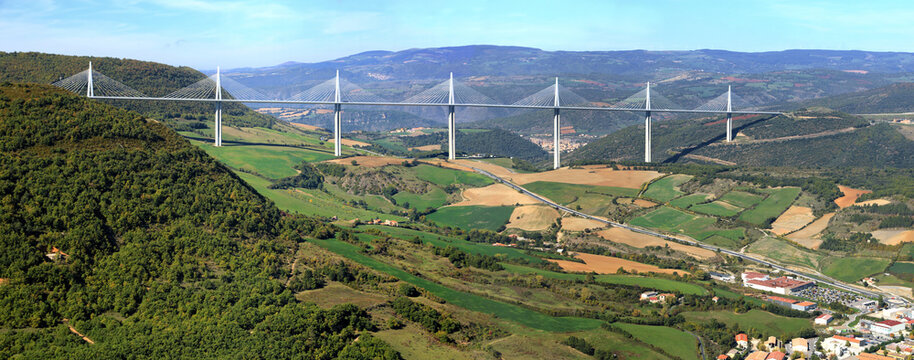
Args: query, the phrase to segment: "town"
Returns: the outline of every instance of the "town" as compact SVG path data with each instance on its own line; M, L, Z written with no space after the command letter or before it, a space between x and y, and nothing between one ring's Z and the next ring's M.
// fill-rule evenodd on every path
M748 271L741 274L743 287L777 295L746 294L788 309L808 312L815 315L812 319L815 331L800 337L780 339L774 336L751 337L744 331L733 335L734 347L724 354L719 354L715 359L760 360L813 359L856 359L867 360L914 359L914 340L912 328L914 324L914 309L905 301L899 298L881 299L875 300L828 287L820 287L816 283L783 276L775 277L760 272ZM674 294L649 291L641 294L641 300L652 303L673 303L678 300ZM719 281L733 281L733 275L713 273L712 278Z

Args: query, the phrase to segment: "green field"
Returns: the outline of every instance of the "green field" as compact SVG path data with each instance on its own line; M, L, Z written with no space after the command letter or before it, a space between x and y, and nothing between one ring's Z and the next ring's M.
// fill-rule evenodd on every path
M698 344L696 338L690 334L680 330L668 327L643 325L622 323L613 323L613 325L624 330L629 333L635 338L646 343L663 349L672 355L684 359L694 359L698 356Z
M572 184L541 181L537 181L523 185L527 190L543 196L561 204L569 204L583 197L598 195L613 197L634 197L638 195L639 189L634 189L617 187L599 186Z
M399 206L404 206L408 203L408 207L419 210L424 210L428 208L432 208L435 209L444 205L447 201L447 193L443 190L437 187L432 187L430 191L424 194L415 194L410 192L404 191L399 192L393 196Z
M734 191L729 192L723 196L719 199L728 203L745 209L749 208L761 202L764 198L763 196L741 191Z
M633 219L629 223L638 226L659 229L669 231L675 231L682 224L699 217L689 214L679 210L664 206L662 206L657 209L649 213Z
M454 305L470 310L493 315L505 319L510 320L531 328L554 332L560 332L577 331L598 328L602 322L601 320L567 317L553 317L531 310L522 307L488 299L483 297L455 290L426 279L415 276L397 267L382 262L363 254L360 248L350 244L336 240L310 240L322 247L376 270L396 277L403 281L422 288Z
M450 206L441 208L431 214L427 215L428 219L440 224L460 228L465 230L476 229L483 229L496 231L508 222L511 214L514 210L514 206L498 206L494 207L484 206Z
M846 282L852 283L858 281L864 277L878 273L883 273L890 262L890 259L878 258L850 257L829 257L822 260L822 273L830 277Z
M767 336L775 336L781 338L789 338L795 336L799 331L812 327L810 319L796 318L790 318L777 315L757 309L753 309L745 313L739 314L729 311L689 312L685 312L682 314L688 321L707 321L713 319L729 325L738 325L742 330L756 329L762 332Z
M632 225L683 234L700 241L713 238L712 244L732 248L742 244L742 240L745 236L745 229L740 227L732 229L720 229L715 226L717 219L709 217L692 215L677 209L663 206L647 214L633 219L628 223Z
M647 347L643 344L632 340L620 334L601 329L587 331L569 334L584 339L596 349L607 350L620 353L624 359L653 360L669 359L668 357L658 353L652 349Z
M813 268L817 268L821 255L815 253L804 248L800 248L788 242L772 237L764 237L752 243L747 247L747 252L759 254L772 259L776 259L783 263L798 265Z
M686 209L692 206L712 199L714 195L710 194L705 194L697 193L678 198L669 202L669 205L682 209Z
M423 232L421 231L403 228L374 225L364 225L363 227L377 229L384 233L396 238L405 239L412 239L417 237L425 243L429 243L439 247L453 246L466 252L485 255L515 259L522 259L534 262L543 262L541 259L527 254L522 250L509 247L498 247L485 243L477 243L457 238Z
M417 177L422 180L430 182L442 187L453 184L464 184L473 187L479 187L492 184L493 180L485 176L480 174L423 164L413 168Z
M743 209L722 201L717 201L691 206L689 210L705 214L721 217L731 217L736 215L743 210Z
M654 290L675 292L683 294L704 296L708 294L708 291L699 285L683 282L662 278L645 277L634 275L623 275L608 274L604 275L598 275L594 278L599 282L611 284L635 286ZM551 278L566 280L583 280L587 275L579 274L561 273L518 265L510 264L502 264L506 271L518 274L536 274Z
M763 225L770 219L776 218L786 210L790 206L800 193L801 189L796 187L785 187L787 188L763 189L760 191L770 194L766 198L753 208L744 212L740 215L739 219L756 225Z
M887 271L891 273L898 274L914 274L914 263L908 262L896 262L889 267Z
M304 161L313 162L334 159L333 152L319 152L311 150L285 146L241 145L228 145L220 147L215 147L210 144L197 141L190 141L221 162L233 168L253 171L271 179L278 179L298 174L293 167Z
M669 175L651 183L648 188L644 193L644 197L656 200L664 203L685 194L677 188L692 179L692 176L688 175Z
M336 216L341 219L351 220L356 218L363 219L378 218L405 221L404 217L376 212L350 206L344 204L332 196L319 190L303 189L268 189L270 181L251 174L236 172L239 177L253 187L257 192L271 200L281 210L309 215L314 215L328 217Z

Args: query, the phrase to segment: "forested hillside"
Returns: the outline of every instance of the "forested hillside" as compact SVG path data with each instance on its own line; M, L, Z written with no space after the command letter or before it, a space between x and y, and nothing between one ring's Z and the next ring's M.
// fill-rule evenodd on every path
M373 328L369 314L349 304L326 309L297 301L282 282L290 276L287 267L294 247L306 236L331 237L335 229L314 219L286 215L220 164L159 123L148 121L138 114L77 97L49 86L5 84L0 89L0 280L0 357L38 358L224 358L228 357L397 358L396 352L361 331ZM86 341L70 331L84 333Z
M854 93L839 95L821 99L811 100L803 103L807 105L824 106L848 113L861 114L890 113L897 113L910 112L914 111L914 83L907 82L889 85L885 87Z
M48 84L86 70L91 60L94 70L123 83L147 95L156 97L163 96L205 78L203 73L188 67L176 67L152 62L104 57L71 56L29 52L0 52L0 81ZM212 105L174 102L168 102L109 100L107 103L130 110L138 111L144 115L160 120L182 119L187 120L199 120L208 124L212 122L214 109ZM272 117L256 113L242 104L225 104L223 108L223 120L226 125L239 126L255 126L270 127L274 121Z
M887 124L872 125L863 118L824 108L811 108L774 116L739 116L734 118L734 142L725 144L725 125L723 117L655 122L653 126L653 162L716 162L726 164L765 166L820 166L913 167L914 163L910 160L914 154L914 142L900 133L896 126ZM581 147L566 158L572 161L584 163L606 161L641 161L644 149L644 126L632 126Z

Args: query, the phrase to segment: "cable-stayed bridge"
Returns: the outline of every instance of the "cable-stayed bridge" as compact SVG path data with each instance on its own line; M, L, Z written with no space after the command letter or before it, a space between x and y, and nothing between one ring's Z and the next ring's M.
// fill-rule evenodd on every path
M754 110L750 104L731 92L730 87L719 96L693 109L682 108L657 92L652 92L650 83L642 90L610 106L595 106L583 97L560 84L557 77L554 84L511 104L502 104L462 83L455 81L452 73L449 79L400 102L386 100L348 81L341 79L337 70L335 77L310 88L285 98L271 98L258 90L250 88L222 74L218 67L215 74L161 97L148 96L94 70L90 61L88 69L52 84L56 86L94 99L205 102L215 104L215 146L222 146L222 103L240 103L319 105L333 106L334 120L334 151L336 156L341 156L342 106L417 107L438 107L447 109L448 133L448 159L456 159L456 108L490 108L520 111L527 110L553 110L554 169L560 168L561 111L608 111L641 112L645 113L645 162L651 162L651 141L652 113L658 112L671 113L726 114L726 141L732 141L732 114L781 114L780 112Z

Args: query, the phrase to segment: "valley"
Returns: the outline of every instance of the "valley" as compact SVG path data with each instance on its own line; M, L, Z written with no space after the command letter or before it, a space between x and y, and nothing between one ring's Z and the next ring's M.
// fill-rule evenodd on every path
M0 272L1 356L70 350L82 356L112 356L190 333L216 332L217 345L198 347L174 341L155 350L202 354L252 351L284 357L277 344L305 353L372 353L371 358L553 358L692 359L737 349L739 332L758 338L808 338L857 331L852 317L872 324L878 313L864 303L897 310L910 302L914 285L914 186L909 165L910 141L898 126L824 108L808 108L777 115L736 117L737 138L724 143L721 118L665 119L655 126L656 163L640 162L643 128L629 125L566 154L564 166L549 171L551 156L527 136L499 128L461 127L457 134L460 159L446 160L446 133L437 127L408 125L392 130L356 130L343 134L341 157L333 156L332 133L319 126L295 124L260 114L242 105L230 111L222 130L223 146L213 146L214 131L206 106L181 105L153 111L142 103L87 100L48 86L5 83L0 86L0 112L6 168L0 179L4 208L3 268ZM165 94L171 84L150 79L135 86ZM117 60L94 59L109 70L139 65ZM61 69L84 59L48 56ZM310 331L328 335L321 344L302 341ZM814 320L824 313L840 320L823 326ZM31 192L27 184L42 184L42 191ZM188 82L203 75L188 72Z

